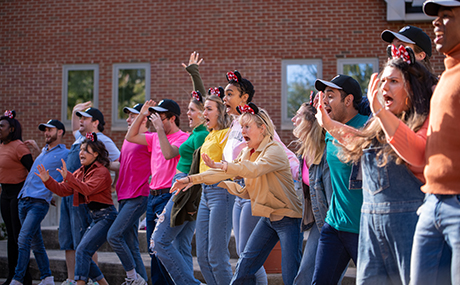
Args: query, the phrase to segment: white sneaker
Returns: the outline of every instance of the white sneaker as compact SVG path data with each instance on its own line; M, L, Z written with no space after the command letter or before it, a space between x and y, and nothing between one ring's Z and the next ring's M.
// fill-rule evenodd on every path
M146 285L147 283L138 273L137 275L137 279L125 278L125 282L121 284L123 285Z
M10 285L22 285L24 284L14 279L12 279L12 282L11 280Z
M93 281L92 279L88 279L87 283L85 284L92 285L99 285L97 281Z
M41 281L38 285L55 285L54 281L54 277L53 276L49 276L44 279L42 280Z
M65 280L65 281L60 284L62 285L76 285L76 281L68 279Z

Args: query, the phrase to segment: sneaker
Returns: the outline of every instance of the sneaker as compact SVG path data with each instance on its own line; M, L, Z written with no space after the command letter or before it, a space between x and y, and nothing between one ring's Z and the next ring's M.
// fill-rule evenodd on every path
M138 273L137 275L137 279L125 278L125 282L121 284L123 285L146 285L147 283Z
M62 285L76 285L76 281L68 279L65 280L65 281L60 284Z
M9 284L12 285L24 285L22 283L14 279L13 278Z
M99 285L98 282L91 279L88 279L87 283L85 284L92 285Z
M44 279L42 280L41 281L38 285L55 285L54 281L54 277L53 276L49 276Z

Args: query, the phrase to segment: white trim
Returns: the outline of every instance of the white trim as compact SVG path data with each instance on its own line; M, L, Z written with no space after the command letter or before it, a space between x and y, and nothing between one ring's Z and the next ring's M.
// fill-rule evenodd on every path
M403 21L407 22L416 21L432 21L434 17L426 16L423 12L419 13L406 13L405 2L413 2L416 6L420 5L421 1L417 0L384 0L387 4L387 21Z
M111 130L116 131L127 130L127 125L125 119L117 119L118 109L118 73L120 69L145 69L145 101L150 99L150 72L151 68L150 63L119 63L117 64L113 64L112 77L112 125ZM143 101L138 103L144 103Z
M287 108L288 108L287 101L287 95L288 97L287 90L287 67L290 65L316 65L317 69L317 74L316 78L322 78L322 59L287 59L282 61L282 85L281 108L281 130L292 130L294 127L290 117L288 117Z
M67 120L67 114L68 92L68 72L76 70L93 70L93 99L92 101L93 107L98 108L98 103L99 95L98 97L99 83L99 64L78 64L76 65L63 65L62 80L62 94L61 117L61 121L65 126L66 128L71 129L71 120Z

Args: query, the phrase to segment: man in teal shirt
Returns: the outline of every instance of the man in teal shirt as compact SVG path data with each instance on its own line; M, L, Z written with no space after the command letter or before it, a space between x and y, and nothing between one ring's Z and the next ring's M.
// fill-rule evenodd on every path
M335 139L328 132L326 136L327 154L326 158L329 165L333 192L329 209L321 233L317 251L313 280L313 284L337 284L351 258L357 264L358 240L361 206L363 201L361 188L355 189L350 187L352 164L340 162L340 147ZM330 82L318 79L315 83L315 89L324 92L324 102L323 107L332 119L358 129L366 123L368 117L357 113L362 99L361 89L358 82L351 77L344 75L337 75Z

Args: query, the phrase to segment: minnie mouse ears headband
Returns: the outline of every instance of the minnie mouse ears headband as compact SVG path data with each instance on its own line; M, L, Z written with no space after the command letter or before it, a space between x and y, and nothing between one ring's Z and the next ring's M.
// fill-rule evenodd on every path
M208 93L208 95L214 95L220 97L223 101L223 99L225 95L224 90L220 85L219 87L209 88Z
M7 118L13 119L15 117L16 113L14 110L7 110L4 112L4 116L9 117Z
M191 93L191 97L196 100L200 102L201 103L203 103L203 98L200 91L196 90L198 91L192 91Z
M87 139L93 142L97 142L97 135L94 131L93 133L86 133L86 139Z
M251 102L246 105L242 106L237 106L236 109L239 114L248 113L256 115L258 115L259 111L258 107L253 103Z
M402 45L398 46L400 47L398 48L394 45L388 45L387 48L387 54L389 58L400 58L410 65L414 64L416 60L415 59L415 55L413 49L409 47L405 47Z
M242 78L240 73L236 70L233 72L228 72L226 76L229 83L234 82L241 82Z

